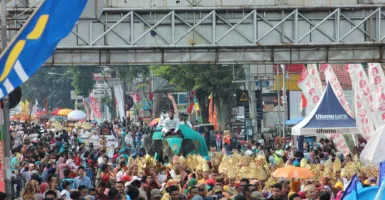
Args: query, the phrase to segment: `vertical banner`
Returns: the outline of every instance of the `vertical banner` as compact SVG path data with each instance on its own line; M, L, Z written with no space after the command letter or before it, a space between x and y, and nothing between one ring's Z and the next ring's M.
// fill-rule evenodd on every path
M324 72L326 81L330 83L337 97L341 104L344 108L347 113L348 114L352 117L354 117L354 116L351 109L346 97L341 86L337 77L335 74L333 69L331 65L328 64Z
M87 116L86 119L89 120L91 119L89 109L87 105L87 103L84 97L83 99L83 104L85 108Z
M102 118L102 114L100 108L96 99L92 97L89 97L90 99L91 108L94 114L96 119L100 119Z
M320 90L321 91L323 91L323 88L321 80L317 66L317 64L308 64L307 66L307 70L310 74L312 78L312 79L315 84Z
M119 117L124 118L125 114L124 105L124 101L123 88L121 84L117 85L114 86L114 91L117 103L118 109Z
M375 119L372 114L371 109L374 106L370 106L372 103L372 96L368 78L361 64L347 64L347 70L350 75L354 92L354 100L355 114L357 127L365 140L369 140L374 133L375 132L375 128L373 123Z
M368 71L370 84L373 89L372 96L373 94L374 113L375 117L378 121L378 124L384 124L385 120L385 78L383 70L381 64L377 63L369 63L369 69Z
M305 97L307 101L307 103L306 112L309 113L312 111L320 99L321 95L322 95L322 91L314 84L314 80L306 68L303 68L302 74L301 74L300 78L297 83L300 88L302 89L302 93Z
M327 64L322 67L326 68L324 72L326 81L330 83L332 88L341 104L345 110L350 116L354 117L352 112L349 106L349 104L340 84L337 77L334 72L331 65ZM342 152L345 156L350 153L350 150L346 143L346 141L343 135L338 133L336 134L332 134L330 135L330 139L332 139L334 144L336 145L338 151Z

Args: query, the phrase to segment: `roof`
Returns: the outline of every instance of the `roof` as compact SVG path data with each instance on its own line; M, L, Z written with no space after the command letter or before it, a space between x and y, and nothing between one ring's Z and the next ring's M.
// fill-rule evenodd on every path
M352 81L351 81L349 73L345 70L345 65L341 64L333 64L331 65L339 81L342 88L342 89L347 90L353 89L352 88ZM320 71L320 75L321 79L323 85L326 85L324 71Z

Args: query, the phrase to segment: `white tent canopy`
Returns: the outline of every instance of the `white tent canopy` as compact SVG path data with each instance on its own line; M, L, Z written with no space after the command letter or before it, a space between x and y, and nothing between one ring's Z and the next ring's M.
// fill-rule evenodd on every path
M86 113L82 112L84 111L77 110L75 110L71 112L67 115L67 119L70 120L74 121L85 120L87 116Z
M292 128L292 135L298 135L296 136L307 135L333 134L360 134L360 133L356 126L356 120L348 115L336 96L330 84L328 84L326 90L325 90L321 99L314 108L309 115L304 118L301 122Z

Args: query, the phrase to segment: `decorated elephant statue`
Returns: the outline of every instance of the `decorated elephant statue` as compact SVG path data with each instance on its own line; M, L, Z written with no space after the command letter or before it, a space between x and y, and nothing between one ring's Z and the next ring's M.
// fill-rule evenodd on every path
M179 129L182 135L169 135L164 137L161 131L161 128L157 128L152 134L151 140L149 139L144 141L144 145L147 153L155 158L159 161L166 162L171 162L174 155L183 156L187 156L191 154L198 154L204 157L208 157L208 150L204 138L197 132L193 130L189 127L181 123Z

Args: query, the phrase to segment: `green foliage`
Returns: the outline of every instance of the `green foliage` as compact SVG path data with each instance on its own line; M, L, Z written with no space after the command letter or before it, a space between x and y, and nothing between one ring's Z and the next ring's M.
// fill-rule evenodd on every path
M64 107L73 108L74 106L74 101L70 99L70 92L74 89L71 84L72 81L69 76L63 76L67 69L65 68L55 68L43 67L24 84L21 86L22 90L23 99L28 99L31 103L37 99L40 105L43 106L43 102L46 97L48 99L48 103L51 108L55 108L59 107L66 108Z
M155 76L159 76L167 80L170 84L175 86L179 90L191 91L194 90L202 96L199 99L201 105L206 103L201 103L201 102L208 97L210 93L213 93L215 101L217 106L218 116L217 116L219 127L223 129L230 120L230 112L233 105L233 96L240 85L232 83L233 77L232 68L218 65L181 65L179 66L153 66L149 67ZM243 75L243 69L240 65L235 67L236 72L242 72L241 75Z
M75 89L75 93L78 95L86 97L89 95L93 88L93 86L95 82L92 77L92 73L95 71L93 67L70 67L67 72L67 73L71 78L72 76L72 85Z
M127 83L132 83L135 78L141 77L145 78L149 76L149 70L147 67L143 66L118 66L120 67L115 67L117 74L119 78Z

